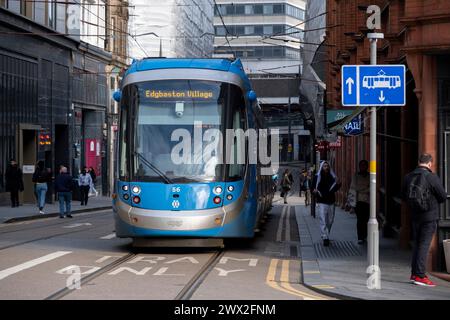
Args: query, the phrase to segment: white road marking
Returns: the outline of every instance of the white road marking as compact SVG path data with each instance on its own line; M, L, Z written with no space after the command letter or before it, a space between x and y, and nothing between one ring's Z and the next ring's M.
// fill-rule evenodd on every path
M74 228L82 226L90 226L93 224L89 223L74 223L76 224L66 225L68 226L63 226L63 228Z
M112 239L116 237L116 234L114 233L110 233L112 234L109 234L100 238L101 239L108 240Z
M282 212L279 221L277 232L276 240L277 242L281 242L282 230L284 218L286 212L287 206L283 206Z
M0 271L0 280L1 280L9 276L24 270L29 269L40 264L53 260L68 254L72 253L72 251L59 251L52 253L30 261L21 264L4 270Z
M286 241L291 241L290 228L290 222L291 206L288 206L287 212L286 215L286 231L285 235Z

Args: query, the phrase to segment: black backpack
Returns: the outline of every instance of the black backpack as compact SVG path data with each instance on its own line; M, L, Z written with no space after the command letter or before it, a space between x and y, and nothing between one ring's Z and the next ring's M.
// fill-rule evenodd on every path
M430 199L431 195L429 184L426 177L428 173L419 173L413 175L410 182L409 187L408 185L407 201L409 205L414 211L425 212L430 210L431 203Z

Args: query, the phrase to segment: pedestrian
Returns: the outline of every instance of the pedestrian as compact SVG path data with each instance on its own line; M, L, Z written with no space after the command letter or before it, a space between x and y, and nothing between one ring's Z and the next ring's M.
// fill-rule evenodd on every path
M87 205L89 196L89 191L92 185L92 179L90 174L88 174L87 169L88 168L84 167L79 177L79 183L81 194L81 205Z
M348 203L354 210L356 214L357 220L357 228L358 244L365 244L367 237L367 225L369 220L370 214L370 176L368 170L368 160L361 160L359 163L359 171L353 176L350 187L348 195Z
M329 238L333 222L334 222L335 206L335 192L339 190L341 184L327 161L323 161L320 165L318 172L314 178L311 187L316 198L321 236L324 246L329 246L330 242Z
M306 179L306 169L302 169L302 170L299 176L299 197L302 197L302 192L305 192L306 194L306 190L304 186L304 183Z
M283 174L281 182L281 190L282 190L280 195L284 198L284 204L287 204L287 198L288 194L291 189L293 182L293 177L289 170L290 169L286 169Z
M305 206L309 206L309 205L311 202L311 191L310 191L312 179L311 178L311 173L312 172L306 171L306 177L303 184L304 184L305 196Z
M48 184L51 180L51 173L46 169L44 165L44 161L40 160L37 164L37 166L33 175L32 180L35 184L35 192L37 199L37 203L39 210L39 214L45 214L43 210L45 205L46 195L48 188Z
M72 178L68 173L67 167L63 166L60 169L59 174L55 180L55 190L58 195L59 204L60 208L60 218L64 218L65 215L69 218L72 218L71 211L71 205L73 185Z
M414 238L414 245L411 264L411 274L410 281L415 284L425 286L433 287L436 285L426 276L426 262L431 241L436 230L439 217L439 203L443 203L447 199L447 194L438 176L431 171L433 158L430 154L425 153L420 155L417 168L406 176L403 182L402 191L402 197L408 204L410 209Z
M22 170L18 167L17 163L14 159L10 159L10 164L6 171L5 175L6 183L6 191L10 192L11 203L11 207L19 207L19 191L22 192L24 191L24 187Z
M89 193L94 195L96 196L98 195L98 191L95 189L96 177L97 177L95 171L93 167L89 167L89 173L91 177L92 181L92 184Z

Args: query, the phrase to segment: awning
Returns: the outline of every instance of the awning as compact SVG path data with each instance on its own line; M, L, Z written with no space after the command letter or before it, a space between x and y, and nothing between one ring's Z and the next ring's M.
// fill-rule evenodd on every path
M334 131L338 133L344 133L344 127L354 118L366 110L366 108L364 107L360 107L355 109L352 113L339 120L327 124L327 127L329 131Z

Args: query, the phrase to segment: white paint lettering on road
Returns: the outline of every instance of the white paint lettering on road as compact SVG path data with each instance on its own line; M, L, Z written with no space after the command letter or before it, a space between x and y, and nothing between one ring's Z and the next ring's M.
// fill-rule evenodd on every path
M183 257L181 258L165 262L165 264L171 264L184 261L186 260L194 264L199 264L199 261L197 260L193 257Z
M152 264L156 264L158 260L159 261L165 260L166 258L162 256L139 256L141 257L137 257L127 263L132 264L134 264L140 262L147 262Z
M74 228L82 226L90 226L93 224L89 223L75 223L70 225L64 226L62 227L64 228Z
M81 288L81 269L77 266L71 266L75 268L71 268L69 272L70 276L67 278L66 283L66 287L71 290L77 289L76 290L82 289Z
M226 257L222 257L219 262L218 264L226 264L229 260L238 261L248 261L249 266L254 267L257 265L258 261L258 259L251 258L249 259L245 258L239 259L241 258Z
M127 271L136 275L144 275L153 268L151 267L146 267L144 268L140 271L127 267L121 267L107 274L110 275L116 275L124 271Z
M101 267L91 266L85 266L71 265L69 266L64 268L57 271L56 272L56 273L64 275L67 274L71 274L75 273L73 272L74 270L78 272L79 272L80 275L85 275L93 273L101 269ZM82 269L87 269L86 271L82 271Z
M103 257L95 261L95 263L101 263L108 260L112 258L121 258L121 256L103 256Z
M1 280L9 276L24 270L29 269L40 264L53 260L68 254L72 253L72 251L58 251L41 257L36 259L34 259L16 266L0 271L0 280Z
M115 233L111 233L111 234L101 237L100 238L100 239L107 240L113 239L116 238L116 234Z
M228 276L229 273L233 273L238 272L247 271L244 269L228 270L220 269L222 268L215 267L214 269L218 271L219 271L218 277L219 276Z
M165 272L169 269L167 267L163 267L158 270L158 271L153 274L155 276L185 276L185 274L168 274Z

